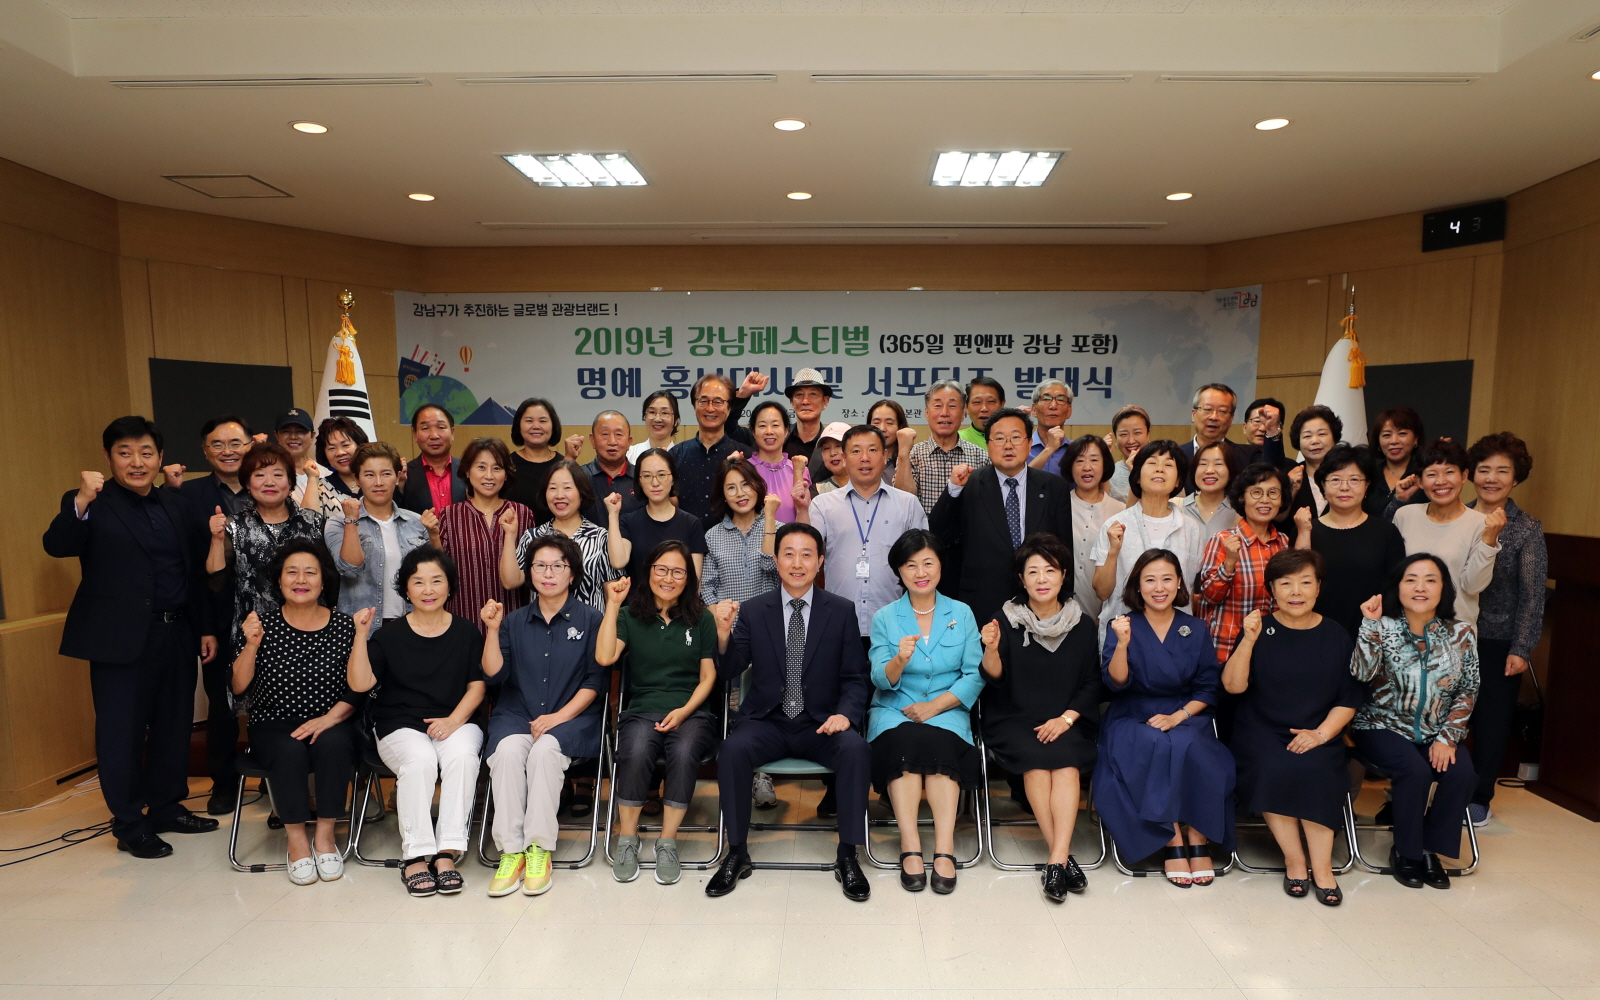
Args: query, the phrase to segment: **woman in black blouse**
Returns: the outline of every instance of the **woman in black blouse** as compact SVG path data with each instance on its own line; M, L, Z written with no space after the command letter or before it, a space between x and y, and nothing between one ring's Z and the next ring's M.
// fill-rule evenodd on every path
M355 634L352 618L336 610L339 578L330 553L322 543L308 538L293 538L283 544L264 575L276 588L281 607L260 614L252 610L243 623L244 646L232 664L232 693L250 712L248 732L253 755L269 770L272 801L288 835L288 876L297 885L336 880L343 875L343 861L335 842L335 822L344 815L356 758L355 730L350 723L357 697L346 686L346 671ZM306 824L311 818L307 776L315 775L317 814L314 842L307 837Z
M1381 474L1369 449L1341 444L1329 451L1315 473L1315 480L1326 501L1327 512L1315 518L1309 506L1295 510L1296 549L1316 551L1325 564L1315 611L1335 621L1353 638L1361 624L1361 604L1384 589L1391 571L1406 557L1405 544L1399 532L1387 519L1368 510Z
M1102 697L1095 619L1084 613L1071 594L1074 564L1071 550L1054 535L1039 533L1025 539L1013 561L1024 600L1012 599L1001 607L1006 623L994 620L981 627L985 651L981 666L989 682L983 696L985 741L1002 767L1022 775L1026 794L1050 852L1041 881L1045 897L1060 904L1068 891L1084 890L1088 879L1069 851L1079 804L1081 774L1096 764L1099 703Z

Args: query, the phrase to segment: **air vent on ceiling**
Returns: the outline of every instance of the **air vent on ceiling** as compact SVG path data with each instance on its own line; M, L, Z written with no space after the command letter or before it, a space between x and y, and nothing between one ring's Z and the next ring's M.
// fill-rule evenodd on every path
M1576 42L1586 42L1600 35L1600 21L1581 30L1570 36L1570 40Z
M1119 83L1131 81L1132 77L1128 74L1072 73L1048 74L929 73L814 73L810 75L813 82L828 83L905 83L932 82L1027 83Z
M1428 85L1467 85L1479 78L1471 76L1381 76L1350 74L1334 74L1312 75L1280 74L1269 75L1259 74L1233 75L1209 74L1161 74L1161 82L1180 83L1284 83L1351 84Z
M776 81L776 75L768 73L737 73L719 74L685 73L681 74L598 74L576 75L541 75L470 77L457 78L457 82L469 86L492 85L594 84L639 83L767 83Z
M427 86L429 81L420 77L354 77L340 78L303 77L296 78L165 79L141 80L112 80L112 85L122 89L173 89L331 87Z
M1005 231L1028 232L1100 230L1152 230L1164 228L1165 222L1082 222L1047 224L1022 223L866 224L838 223L834 224L732 223L562 223L540 222L479 222L483 228L494 231L530 230L561 231L676 231L717 229L731 236L741 233L778 233L802 236L808 233L826 235L844 233L859 234L859 238L872 238L873 233L895 235L923 232L945 233L971 231Z
M166 179L214 199L279 198L288 198L292 195L252 175L244 174L214 174L210 175L163 175Z

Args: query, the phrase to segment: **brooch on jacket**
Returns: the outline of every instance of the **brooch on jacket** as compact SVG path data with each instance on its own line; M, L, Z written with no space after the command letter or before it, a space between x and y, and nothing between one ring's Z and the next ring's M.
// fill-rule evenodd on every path
M567 634L567 639L570 641L582 640L584 636L584 632L579 630L575 627L568 627Z
M1186 625L1182 625L1179 629L1179 635L1185 637L1189 636L1191 633L1190 627Z

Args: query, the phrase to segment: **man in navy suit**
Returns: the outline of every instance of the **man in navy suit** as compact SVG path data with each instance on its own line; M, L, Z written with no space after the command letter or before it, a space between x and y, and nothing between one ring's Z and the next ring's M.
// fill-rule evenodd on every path
M855 855L866 836L865 814L870 776L871 748L856 729L866 712L871 689L867 657L861 643L853 603L813 586L826 551L820 533L809 524L789 523L779 529L775 542L780 588L742 603L722 602L713 609L718 628L720 676L731 679L748 668L752 672L736 727L721 746L718 763L720 795L730 843L728 855L705 889L709 896L728 895L753 869L746 845L751 809L753 773L763 765L791 755L829 767L836 776L839 845L835 873L847 899L865 901L871 890Z
M194 815L186 808L188 747L198 662L216 657L218 647L204 568L206 550L188 500L175 490L152 488L161 465L162 435L153 422L132 415L112 422L103 433L103 445L111 470L111 481L99 472L82 471L78 490L67 492L42 541L49 556L80 559L82 577L64 624L60 654L89 661L99 775L118 848L141 858L165 857L173 852L159 833L201 833L218 829L218 821Z

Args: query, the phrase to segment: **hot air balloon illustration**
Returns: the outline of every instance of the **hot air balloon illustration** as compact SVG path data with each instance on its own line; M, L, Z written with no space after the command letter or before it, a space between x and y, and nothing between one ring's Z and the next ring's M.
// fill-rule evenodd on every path
M470 371L470 363L473 356L473 349L469 346L463 346L459 352L459 356L462 362L464 372Z

